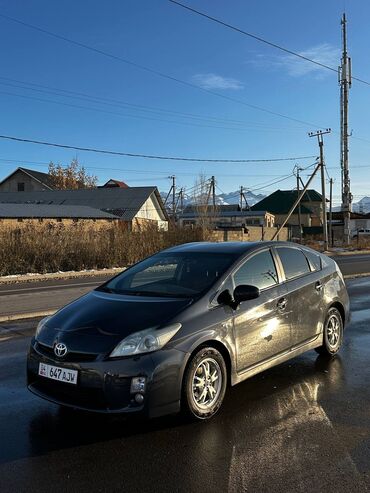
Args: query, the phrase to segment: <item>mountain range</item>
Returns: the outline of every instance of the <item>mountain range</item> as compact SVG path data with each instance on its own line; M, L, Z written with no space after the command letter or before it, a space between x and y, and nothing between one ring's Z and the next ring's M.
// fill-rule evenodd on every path
M226 193L216 194L216 203L219 205L225 205L240 204L240 192L237 190L232 192ZM366 213L370 213L370 197L366 196L360 200L352 205L352 210L355 212ZM244 194L248 202L249 206L254 205L263 199L265 195L251 192L253 191L245 191ZM184 196L184 206L190 205L194 201L193 197L189 196ZM166 199L167 193L165 192L161 192L161 196L164 201ZM332 211L341 211L341 206L335 206ZM169 206L172 199L169 197L167 202Z
M235 191L233 192L217 194L215 195L217 205L225 205L240 204L240 191ZM262 194L257 194L250 191L245 191L244 195L248 202L248 205L251 206L257 203L263 199L266 196ZM184 196L184 205L190 205L194 199L190 196ZM164 201L166 199L167 193L161 191L161 196ZM171 203L171 197L169 197L167 201L168 205ZM243 205L244 207L244 200Z

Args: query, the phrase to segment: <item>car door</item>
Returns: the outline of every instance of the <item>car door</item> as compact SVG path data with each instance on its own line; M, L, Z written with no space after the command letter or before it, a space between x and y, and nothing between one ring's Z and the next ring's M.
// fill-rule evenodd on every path
M265 361L290 348L290 319L285 294L285 286L281 284L277 266L270 248L266 248L251 255L232 275L234 288L239 285L250 285L257 286L260 290L260 296L256 299L242 302L236 309L234 317L234 333L236 349L237 371L240 372Z
M298 247L284 246L273 247L277 253L284 271L287 301L294 309L292 314L291 325L292 332L291 337L292 348L313 340L321 331L323 319L322 309L323 299L323 286L320 273L321 265L320 257L312 253L312 259L308 258L309 254L305 255L302 249Z

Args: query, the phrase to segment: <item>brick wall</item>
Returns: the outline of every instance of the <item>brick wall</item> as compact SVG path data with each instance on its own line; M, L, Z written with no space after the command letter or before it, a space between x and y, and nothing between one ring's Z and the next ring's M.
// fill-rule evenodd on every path
M277 227L265 227L263 228L259 226L248 226L248 231L246 234L243 229L238 230L212 231L210 234L210 239L213 241L253 241L270 240L277 230ZM278 239L281 241L287 241L289 237L288 236L288 228L284 227L281 232Z

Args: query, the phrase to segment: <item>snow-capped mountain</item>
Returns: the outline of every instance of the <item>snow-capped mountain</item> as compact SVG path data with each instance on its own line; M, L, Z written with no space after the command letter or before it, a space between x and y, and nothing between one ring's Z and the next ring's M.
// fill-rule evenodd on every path
M217 203L221 205L225 205L238 204L240 201L240 195L239 190L235 192L225 193L217 195ZM262 200L266 196L261 194L256 194L250 191L244 192L244 193L244 194L248 202L249 206L251 206Z
M353 203L352 210L355 212L365 213L369 213L370 211L370 197L366 196L364 197L356 203Z
M224 193L216 195L216 203L219 205L226 205L239 204L240 200L240 192L238 191L228 193ZM246 191L244 194L248 202L249 206L251 206L262 200L266 196L261 194L256 194L250 191ZM193 197L185 195L183 202L184 206L189 205L194 201ZM161 196L164 202L167 196L167 192L161 192ZM170 196L167 201L169 206L172 200ZM244 200L243 203L244 206Z

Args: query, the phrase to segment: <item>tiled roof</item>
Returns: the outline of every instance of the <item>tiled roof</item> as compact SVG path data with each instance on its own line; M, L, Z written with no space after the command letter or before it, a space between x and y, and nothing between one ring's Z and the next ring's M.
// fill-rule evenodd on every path
M0 203L24 203L41 204L86 206L118 215L124 220L132 220L149 197L151 197L159 203L159 210L161 210L165 221L168 217L158 191L156 187L133 187L123 188L116 187L112 188L99 188L93 189L40 191L28 192L0 192Z
M93 219L118 219L118 217L112 214L86 206L81 206L45 204L26 204L0 203L0 218L78 218L82 219L86 218Z
M275 214L287 214L293 205L298 196L297 194L297 190L277 190L250 208L253 210L266 210ZM312 189L306 191L301 201L307 203L312 202L321 202L322 200L321 195L316 191ZM310 214L312 211L308 207L301 204L301 214ZM298 213L298 208L295 208L294 214Z

